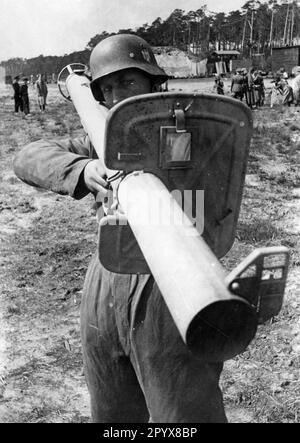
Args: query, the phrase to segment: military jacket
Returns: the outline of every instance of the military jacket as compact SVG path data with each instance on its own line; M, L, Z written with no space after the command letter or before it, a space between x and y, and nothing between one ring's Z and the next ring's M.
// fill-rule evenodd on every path
M53 191L62 195L68 195L76 199L80 199L86 196L90 191L85 185L83 178L83 171L87 163L93 159L97 159L97 155L88 137L88 136L60 141L51 141L41 140L31 143L22 149L16 156L14 160L14 169L16 174L21 180L30 185Z

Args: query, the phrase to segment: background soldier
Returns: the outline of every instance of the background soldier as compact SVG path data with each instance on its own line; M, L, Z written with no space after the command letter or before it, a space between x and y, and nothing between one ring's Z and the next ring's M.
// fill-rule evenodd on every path
M26 116L30 116L30 108L28 92L28 79L29 78L25 77L22 79L22 83L20 89L20 94L22 102L23 111L25 115Z
M244 81L244 77L242 74L242 69L236 69L236 72L234 76L232 77L231 88L232 97L238 99L242 101L243 100L244 92L244 86L245 82Z
M256 107L260 107L263 106L264 102L265 94L264 80L261 71L256 70L253 75L253 87L254 91L255 103Z
M19 82L20 78L21 77L18 76L14 77L14 80L12 84L14 91L15 112L17 114L20 108L20 111L23 111L23 105L20 90L20 86Z
M295 106L299 106L300 104L300 68L299 71L296 72L296 75L293 84L293 90L294 100Z
M86 276L81 307L81 332L85 374L91 398L92 421L97 422L112 423L145 422L180 423L226 422L222 397L219 384L223 363L208 363L201 361L188 350L181 337L152 275L137 275L117 274L104 269L95 253ZM60 142L37 141L27 146L15 158L15 172L25 182L79 199L91 192L106 197L108 185L103 168L88 137ZM168 79L166 73L158 66L150 46L141 38L129 34L112 36L100 42L92 51L90 62L92 78L91 89L95 98L110 108L128 97L157 91L160 85Z
M294 100L293 91L292 87L289 85L288 81L278 76L275 79L275 81L274 88L279 92L282 97L282 104L286 106L290 107Z
M38 78L36 82L36 88L38 100L40 111L44 112L46 108L46 104L48 91L47 85L44 74L39 74Z
M214 86L214 90L216 90L217 94L222 95L224 95L224 83L221 77L221 75L217 74L215 74Z
M254 81L253 77L255 70L255 68L251 68L250 70L245 77L246 81L245 82L245 92L246 102L249 108L252 109L256 107L255 103L254 88Z

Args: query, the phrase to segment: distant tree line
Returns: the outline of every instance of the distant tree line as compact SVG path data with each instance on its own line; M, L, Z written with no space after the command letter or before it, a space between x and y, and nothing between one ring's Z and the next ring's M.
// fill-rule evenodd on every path
M195 11L186 12L180 9L175 9L165 21L158 17L150 24L146 23L135 29L121 29L116 33L109 33L105 31L92 37L84 50L61 56L39 56L31 59L15 58L0 63L6 70L6 74L14 76L18 73L25 75L36 75L41 72L49 74L53 73L58 74L62 68L68 64L78 62L88 64L90 52L99 42L109 36L122 33L135 34L145 39L154 47L168 46L178 48L185 51L192 51L200 56L204 55L215 49L238 49L245 58L261 52L268 58L272 45L282 46L300 43L297 39L300 34L300 9L296 1L291 2L286 0L279 1L273 0L266 2L252 0L246 2L240 10L236 10L228 13L215 13L208 10L205 5Z
M20 58L12 58L7 61L1 62L0 66L2 66L5 68L6 76L13 77L20 74L24 76L28 76L32 75L36 76L40 73L46 73L50 77L53 73L56 75L67 65L73 63L81 63L88 64L89 56L90 52L87 48L86 50L63 55L64 56L46 56L40 55L36 57L28 59Z
M240 10L233 11L227 14L223 13L213 13L203 6L199 10L186 12L176 8L166 20L158 18L150 24L144 24L136 29L122 29L117 33L134 33L145 39L153 46L174 46L186 51L191 45L200 46L205 50L222 49L240 49L246 57L251 52L262 52L270 50L272 43L285 45L292 43L296 36L300 36L300 10L296 1L292 2L271 0L267 2L251 1L246 2ZM86 46L91 49L100 41L112 34L105 32L95 35Z

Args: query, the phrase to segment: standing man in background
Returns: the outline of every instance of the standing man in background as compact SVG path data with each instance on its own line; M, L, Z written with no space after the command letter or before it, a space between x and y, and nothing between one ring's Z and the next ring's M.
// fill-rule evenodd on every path
M23 110L25 117L31 115L30 112L30 108L28 92L28 79L29 78L25 77L22 79L22 83L20 89L20 94L22 102Z
M48 91L47 85L44 74L39 74L38 78L36 82L36 88L38 100L39 107L41 112L44 112L46 108L46 103Z
M216 93L220 95L224 95L224 83L221 77L221 75L217 74L215 74L214 86L214 90L216 90Z
M299 71L296 72L296 74L295 78L293 82L293 88L294 102L295 106L300 106L300 68Z
M263 106L264 102L265 94L264 80L261 71L256 70L254 73L253 78L253 87L256 107L260 107Z
M232 78L231 87L231 91L232 97L240 100L241 101L243 100L244 92L244 83L245 85L244 77L242 74L242 69L237 68L235 74Z
M253 66L249 71L245 78L246 79L245 86L245 92L246 102L249 108L252 109L256 108L254 92L254 73L256 70Z
M15 111L13 112L18 113L20 108L21 113L23 110L23 106L20 88L20 84L19 83L20 78L21 77L17 76L13 78L15 79L14 80L12 84L14 90L14 94L15 110Z

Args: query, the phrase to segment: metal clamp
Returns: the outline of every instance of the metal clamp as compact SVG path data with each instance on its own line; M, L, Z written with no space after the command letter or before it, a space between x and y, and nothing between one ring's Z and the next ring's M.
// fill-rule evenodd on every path
M185 115L184 110L180 109L176 109L175 111L174 109L174 114L176 121L176 132L186 132L185 119Z

